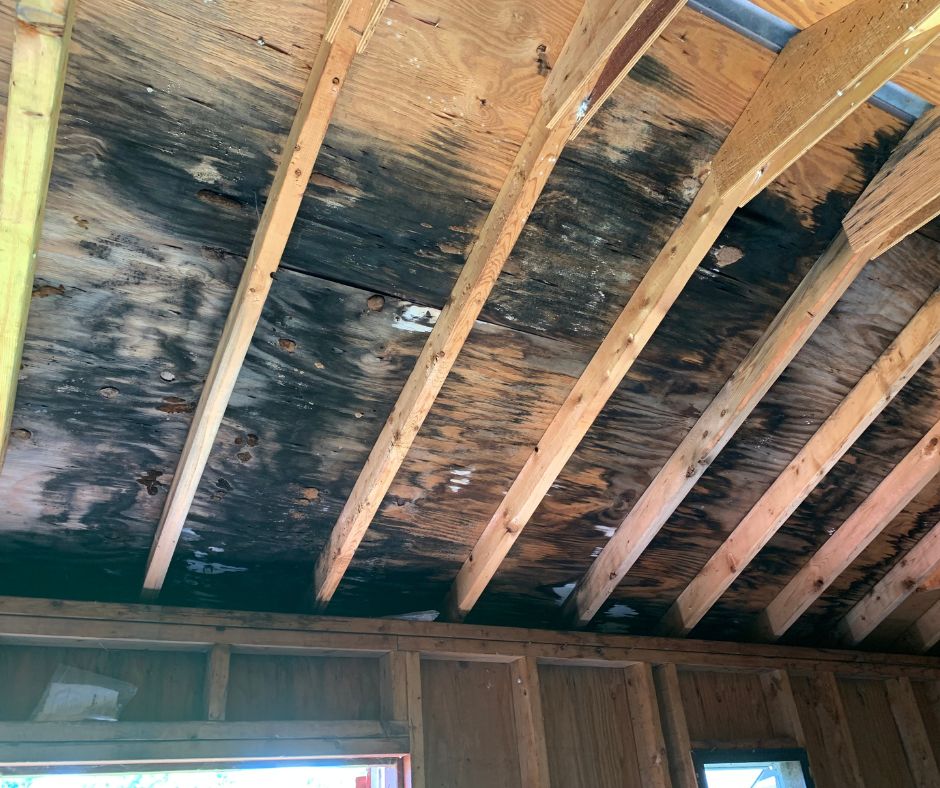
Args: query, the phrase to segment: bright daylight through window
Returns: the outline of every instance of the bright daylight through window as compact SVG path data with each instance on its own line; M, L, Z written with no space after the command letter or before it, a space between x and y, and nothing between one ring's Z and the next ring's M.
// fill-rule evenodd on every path
M260 786L276 786L280 788L398 788L395 767L355 766L305 766L301 767L268 767L270 768L155 772L135 772L115 774L54 774L23 776L0 776L0 788L256 788Z
M808 788L808 784L804 777L803 768L799 761L759 761L755 762L705 763L703 771L705 782L704 788Z

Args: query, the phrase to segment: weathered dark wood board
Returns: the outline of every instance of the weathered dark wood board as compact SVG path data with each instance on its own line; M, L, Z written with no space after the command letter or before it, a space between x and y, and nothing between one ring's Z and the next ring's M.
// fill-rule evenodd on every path
M10 451L0 482L0 593L108 599L133 599L196 401L319 38L325 9L308 0L215 0L209 3L83 0L76 29ZM169 574L162 600L177 604L282 610L302 610L312 567L532 120L545 76L577 14L579 2L409 0L392 3L367 52L356 60ZM438 609L448 586L527 455L693 197L709 161L773 59L771 54L691 10L684 10L560 161L459 360L339 589L331 611L377 616ZM839 220L903 132L903 124L866 105L735 217L577 452L472 615L478 621L553 626L565 585L576 580L837 230ZM645 632L940 280L940 246L917 237L870 266L685 502L600 616L597 626ZM740 629L927 427L940 383L940 362L933 360L799 511L701 628L721 637ZM803 639L821 636L810 626L856 600L935 517L940 491L925 491L809 616ZM6 89L10 31L0 32L0 97ZM0 27L12 17L8 0L0 6Z

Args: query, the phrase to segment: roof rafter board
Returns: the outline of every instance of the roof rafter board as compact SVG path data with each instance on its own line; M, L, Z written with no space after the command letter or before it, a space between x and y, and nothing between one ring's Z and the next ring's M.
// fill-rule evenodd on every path
M761 614L758 629L762 639L775 640L783 635L793 624L825 591L835 580L890 523L897 515L930 481L940 470L937 452L929 452L931 441L936 449L937 428L926 435L810 559ZM809 457L816 456L808 443L806 448L787 469L788 478L797 473L795 469ZM824 428L840 416L837 410L816 435L824 434ZM870 386L876 372L860 381L860 386ZM823 469L832 466L838 458L827 458ZM798 500L788 508L795 508L805 496L797 496ZM812 486L818 474L813 474L808 486ZM843 446L847 450L851 442L850 438Z
M628 49L630 54L619 66L625 75L685 3L680 0L617 0L586 3L552 73L560 75L547 84L540 109L455 284L451 294L369 456L317 562L314 575L313 604L320 611L328 605L450 371L523 228L563 148L585 114L576 104L584 99L585 86L603 74L609 58Z
M0 291L0 469L5 461L34 277L35 265L52 165L71 36L77 5L76 0L21 0L16 6L16 20L0 169L0 279L3 285Z
M376 24L388 0L344 0L331 4L324 36L284 148L286 155L279 164L248 258L186 439L148 559L143 588L145 598L159 594L220 425L256 328L276 271L285 248L348 70L363 41L371 34L368 26Z
M852 58L829 58L834 48L841 52L846 34L823 26L813 27L795 37L773 65L717 155L711 172L681 224L648 272L510 488L461 569L446 602L447 616L459 620L472 608L559 473L698 265L719 235L736 208L771 180L879 87L938 32L931 26L929 34L918 35L879 19L878 4L869 0L857 0L851 7L866 24L876 24L876 34L864 38L871 50L848 35ZM922 4L906 20L915 31L940 4L934 4L927 11ZM765 112L769 95L782 118ZM752 140L757 133L768 148L759 151ZM840 23L848 30L853 20L852 14ZM842 89L847 83L854 88L850 96ZM789 50L799 52L799 56L782 56ZM749 177L743 170L747 161L751 166ZM828 59L840 65L830 68ZM825 79L817 80L819 70Z

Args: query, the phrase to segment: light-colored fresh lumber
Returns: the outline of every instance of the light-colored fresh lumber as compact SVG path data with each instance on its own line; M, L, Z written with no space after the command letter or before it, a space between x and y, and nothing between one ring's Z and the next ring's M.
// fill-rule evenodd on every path
M640 776L642 785L648 788L672 788L672 784L657 695L651 666L647 663L638 663L624 668L632 731L634 737Z
M653 666L653 677L657 695L664 738L673 788L699 788L692 757L692 747L679 683L678 672L675 665L665 664Z
M417 651L403 652L401 674L404 678L409 747L408 753L405 757L405 766L406 788L425 788L427 781L425 761L425 740L422 697L421 656Z
M535 788L551 788L548 760L542 709L542 702L537 663L534 658L524 657L510 662L510 674L513 695L512 699L515 730L519 753L521 784Z
M661 625L662 634L687 635L853 444L940 345L940 294L939 290L924 305L749 511L669 610ZM828 558L822 553L807 564L765 611L766 625L763 636L778 639L844 568L846 563L828 576L820 574L820 567ZM849 563L858 554L845 554Z
M225 721L229 681L231 646L224 644L214 644L208 652L206 660L206 670L204 684L204 703L207 721Z
M936 449L940 437L939 422L887 476L801 569L761 614L757 632L762 640L778 640L884 529L888 527L901 510L940 472L940 452ZM828 461L828 455L820 452L814 455L812 447L815 435L790 465L795 467L787 478L797 477L802 471L807 473L806 481L815 486L814 478L822 473L810 475L806 470L807 457L826 458L824 470L831 468L839 458ZM935 295L931 331L940 338L940 295ZM808 494L799 490L780 513L788 516ZM871 387L877 384L877 361L870 374L865 376L852 393L862 386ZM818 435L845 410L840 406L819 430ZM768 492L757 504L763 513ZM845 452L854 440L853 436L844 441ZM782 523L786 516L774 518ZM940 339L932 343L934 351ZM741 524L752 518L750 513Z
M813 680L813 707L825 736L831 759L840 763L844 788L866 788L851 732L837 677L831 673L824 673Z
M653 264L527 460L461 568L445 603L445 613L452 620L460 620L471 610L554 481L736 209L765 184L853 110L859 96L864 100L920 49L921 42L910 44L910 30L896 28L902 17L916 27L927 12L922 8L888 20L872 0L857 0L828 22L842 28L835 33L825 24L811 27L794 37L774 64L715 158L712 169L688 212ZM655 512L647 528L635 530L622 526L566 601L564 615L569 624L588 622L659 528ZM832 250L849 273L859 263L843 235ZM679 469L681 486L689 469L694 475L705 455L697 455ZM767 111L767 95L774 95L775 114ZM841 90L847 82L854 86L850 95ZM802 87L812 81L815 89L807 93ZM928 5L935 11L940 7L936 0ZM800 52L799 58L786 54L788 50ZM754 135L762 141L759 147L754 146Z
M0 470L3 465L8 444L37 255L52 164L70 42L77 0L20 0L16 5L16 18L0 172Z
M714 169L722 192L742 187L745 202L755 195L814 144L934 41L940 31L939 5L933 0L855 0L800 32L782 50L772 71L755 92L744 115L729 135L729 143L715 156ZM822 109L812 114L794 110L794 100Z
M803 724L795 698L789 674L783 670L774 670L761 674L761 681L766 701L771 712L773 723L777 726L800 747L806 747L806 737Z
M851 646L859 644L870 634L933 573L940 567L940 523L938 523L905 555L886 574L848 613L837 628L837 635L840 641ZM934 475L940 471L940 447L940 425L938 425L931 450L933 455Z
M346 76L364 36L378 20L377 9L384 8L385 0L341 0L330 4L326 29L284 148L249 254L178 463L147 562L142 594L145 599L155 598L161 589L219 428L245 358L295 220Z
M634 54L619 69L625 74L655 40L661 28L686 0L667 0L657 4L663 20L639 34L637 41L629 25L653 0L587 0L572 32L579 43L567 42L551 73L572 74L570 78L555 77L554 87L545 97L447 301L340 514L315 568L313 599L316 609L325 610L445 381L565 145L581 118L577 103L583 101L584 80L596 79L606 64L606 56L624 41L630 40ZM569 110L552 126L552 116L560 106Z
M931 606L916 619L897 641L897 647L906 652L920 654L927 652L940 641L940 600Z
M940 788L940 772L929 737L923 721L913 687L909 679L903 677L896 679L890 679L885 683L889 703L914 781L914 788Z
M878 234L855 240L855 249L846 229L841 232L805 277L774 320L660 470L566 602L566 612L579 625L590 620L700 478L810 337L875 252L885 252L887 235L896 242L918 229L924 216L917 211L892 213L892 223L880 220ZM803 474L819 460L819 445L813 445L789 467L762 500L766 507L749 514L673 604L660 624L661 634L678 636L688 634L794 510L785 510L808 480ZM908 200L907 186L920 189L917 196L925 200L940 196L940 178L934 178L928 189L906 178L906 156L913 155L926 167L920 151L934 147L940 139L934 112L916 123L845 218L855 223L856 216L868 214L887 199ZM887 403L879 401L882 396L893 396L930 353L906 363L907 345L885 360L886 372L895 375L886 382L876 375L869 379L859 397L875 386L874 400L868 407L869 422L859 413L858 435ZM910 345L930 344L936 331L921 317L906 339ZM825 434L835 442L833 464L852 442L843 447L832 434L855 413L851 404ZM928 160L940 175L940 156Z

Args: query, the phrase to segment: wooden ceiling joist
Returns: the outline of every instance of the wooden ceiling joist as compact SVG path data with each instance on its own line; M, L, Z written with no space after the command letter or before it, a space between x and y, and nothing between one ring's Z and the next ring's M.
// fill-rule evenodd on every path
M143 598L152 598L159 594L216 436L257 325L299 209L338 98L353 59L367 41L389 0L330 0L325 33L287 140L231 307L172 482L148 559L143 589Z
M20 0L17 6L0 174L0 469L4 463L9 437L28 314L32 293L36 258L52 164L71 35L77 0Z
M684 218L653 264L524 465L458 574L445 603L447 617L461 620L474 605L554 481L738 206L742 205L868 97L940 33L930 15L940 7L938 1L907 6L889 20L879 0L856 0L842 11L796 35L778 57L715 158L712 169ZM664 512L685 495L689 469L694 476L705 454L677 466L678 479L668 479L675 491L659 505L648 506L648 523L639 531L622 525L565 603L564 614L571 624L589 621L665 520ZM843 237L843 248L831 251L837 260L824 279L835 284L841 278L826 279L854 254Z
M546 84L539 111L454 286L450 296L366 462L318 560L314 578L314 606L322 611L329 603L376 512L428 414L522 230L562 150L585 116L607 95L606 85L620 79L630 70L684 4L683 0L587 0ZM605 70L616 57L617 69L613 77Z
M859 645L897 608L940 568L940 523L937 523L905 556L901 558L877 584L849 612L838 626L836 634L839 641L848 646ZM932 452L935 457L939 455L940 428L932 438L933 444Z
M899 649L907 653L918 654L925 653L934 647L940 640L940 601L937 601L918 617L902 636L898 640L895 645Z
M940 346L940 291L937 291L916 315L738 525L733 535L737 548L727 548L745 565L785 522L917 370ZM826 543L774 599L762 614L758 628L762 639L778 640L860 553L874 536L856 534L844 537L839 547L835 536Z

